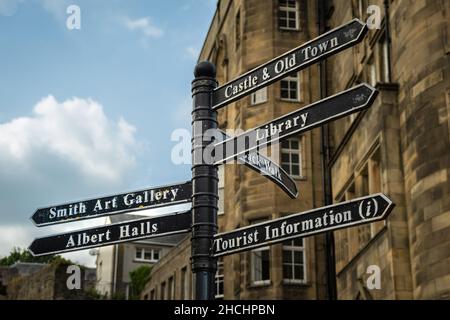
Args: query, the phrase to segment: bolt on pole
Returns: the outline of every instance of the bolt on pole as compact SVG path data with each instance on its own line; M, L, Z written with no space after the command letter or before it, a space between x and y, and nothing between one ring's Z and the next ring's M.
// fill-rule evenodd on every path
M207 141L204 135L208 130L217 129L217 112L212 109L212 98L213 90L217 87L216 74L216 67L212 63L204 61L196 65L194 73L195 78L192 83L192 96L193 100L192 123L192 224L191 251L191 263L195 286L195 300L214 300L214 284L217 262L212 253L214 236L217 232L218 190L218 178L217 169L212 158L204 156L205 148L213 141Z

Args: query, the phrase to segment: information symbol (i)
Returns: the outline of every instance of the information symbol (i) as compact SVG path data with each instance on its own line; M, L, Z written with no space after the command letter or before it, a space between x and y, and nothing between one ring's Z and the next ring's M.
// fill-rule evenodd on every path
M361 202L359 208L359 214L360 216L363 220L375 217L376 214L378 210L378 204L376 200L374 199L368 199Z

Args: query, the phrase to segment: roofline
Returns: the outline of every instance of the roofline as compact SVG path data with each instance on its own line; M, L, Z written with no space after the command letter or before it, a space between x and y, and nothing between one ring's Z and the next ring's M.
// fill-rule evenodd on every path
M201 57L205 49L206 40L207 40L210 33L215 20L216 20L220 6L220 4L222 0L217 0L216 8L215 12L211 21L207 32L201 49L198 57L197 62L201 62L200 56ZM231 0L230 0L227 7L226 8L225 12L224 17L226 17L229 10L233 1ZM218 28L219 32L222 28L224 21L222 21ZM207 55L207 59L210 59L210 51Z

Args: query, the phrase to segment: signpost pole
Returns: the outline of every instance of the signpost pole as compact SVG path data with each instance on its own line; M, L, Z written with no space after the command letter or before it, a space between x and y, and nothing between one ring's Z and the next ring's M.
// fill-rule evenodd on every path
M217 261L212 252L214 236L217 232L218 188L218 178L217 169L212 158L206 159L204 153L210 141L205 141L205 131L217 129L217 112L212 109L212 94L217 85L216 77L216 68L211 62L200 62L196 67L194 72L195 78L192 83L192 94L193 100L192 123L193 130L192 145L192 214L191 263L195 286L195 300L214 300L214 283L217 266Z

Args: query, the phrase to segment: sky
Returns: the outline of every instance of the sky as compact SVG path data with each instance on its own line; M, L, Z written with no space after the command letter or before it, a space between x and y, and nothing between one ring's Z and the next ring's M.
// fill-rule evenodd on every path
M29 218L37 208L57 204L190 180L190 164L173 162L171 155L183 132L190 132L190 87L197 58L215 10L215 0L24 0L0 0L0 256L7 255L13 247L27 248L35 237L84 228L104 223L104 218L41 228L34 227ZM93 266L96 259L85 250L63 255L76 262ZM74 11L66 11L71 4L80 8L80 29L69 29L66 24Z

